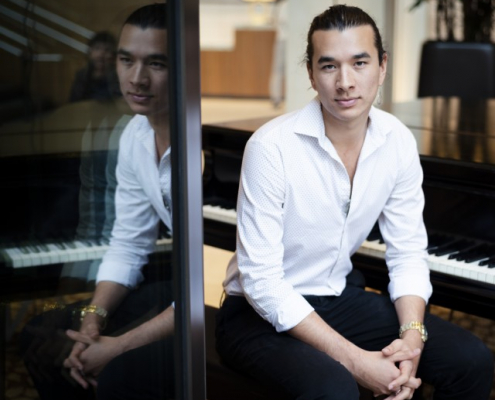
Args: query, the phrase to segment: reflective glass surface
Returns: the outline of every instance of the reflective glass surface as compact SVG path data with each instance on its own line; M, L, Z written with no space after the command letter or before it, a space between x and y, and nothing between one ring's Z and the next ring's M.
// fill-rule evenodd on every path
M141 399L143 391L158 399L175 399L174 374L174 303L172 263L172 169L170 142L168 34L163 4L148 12L134 13L137 9L156 2L139 1L7 0L0 5L0 186L0 291L2 336L0 340L0 399L83 399L108 398L112 395Z

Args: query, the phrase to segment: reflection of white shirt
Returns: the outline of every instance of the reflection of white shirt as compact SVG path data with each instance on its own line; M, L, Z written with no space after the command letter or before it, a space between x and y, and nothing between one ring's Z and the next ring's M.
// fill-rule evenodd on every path
M393 116L372 107L370 113L370 122L358 163L350 199L351 187L347 172L330 140L326 137L319 99L315 99L303 109L277 118L259 129L249 141L245 149L237 209L238 219L237 250L229 265L224 285L228 294L245 296L256 311L279 331L290 329L301 321L313 310L302 295L340 295L345 287L347 274L353 269L350 257L360 246L377 220L387 245L386 259L391 280L389 287L392 300L405 295L417 295L427 300L431 294L431 287L426 259L426 234L422 218L424 199L422 191L422 173L414 139L410 131Z
M171 168L169 147L157 166L154 132L145 116L136 115L126 127L120 140L116 177L118 184L115 196L115 206L116 218L112 232L110 247L104 257L97 276L97 282L104 281L113 281L129 287L134 287L143 280L141 269L148 259L148 255L153 251L158 233L158 223L160 218L171 231L171 213L165 208L162 193L171 196L170 184Z

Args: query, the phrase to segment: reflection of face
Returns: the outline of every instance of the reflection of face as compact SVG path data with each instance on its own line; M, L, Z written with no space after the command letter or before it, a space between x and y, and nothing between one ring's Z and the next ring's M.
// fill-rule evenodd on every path
M367 120L369 110L385 77L387 60L385 55L381 65L378 60L378 51L374 43L374 33L372 27L367 25L342 30L318 30L313 33L312 40L314 48L313 58L308 69L312 87L318 92L322 107L324 117L327 122L351 122L361 120Z
M97 69L104 70L112 68L114 64L114 60L115 54L113 46L109 44L101 42L97 42L90 47L89 52L89 58L93 64Z
M148 28L144 30L134 25L125 25L122 30L118 46L117 65L117 71L123 96L133 112L150 117L168 115L168 73L166 35L166 30L162 29Z

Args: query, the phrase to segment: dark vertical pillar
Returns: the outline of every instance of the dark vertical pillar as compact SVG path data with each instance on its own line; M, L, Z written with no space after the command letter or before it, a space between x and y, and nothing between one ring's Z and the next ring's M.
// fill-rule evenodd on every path
M174 252L174 269L176 340L176 354L177 398L191 400L204 400L206 395L205 384L204 311L203 266L202 176L201 169L201 130L200 101L199 0L168 0L169 10L169 75L171 103L172 187L173 202Z

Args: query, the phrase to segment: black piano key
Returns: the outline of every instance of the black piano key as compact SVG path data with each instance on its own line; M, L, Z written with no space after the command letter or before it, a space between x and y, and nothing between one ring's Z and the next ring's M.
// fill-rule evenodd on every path
M491 257L487 259L480 261L478 265L481 266L487 266L491 263L495 263L495 256L493 257Z
M378 225L375 225L367 237L367 240L370 241L383 240L382 237L381 233L378 227Z
M455 241L455 238L449 235L434 233L429 235L428 236L428 243L427 250L437 249L439 247Z
M464 239L460 239L446 245L438 247L438 249L433 252L433 254L440 257L445 255L458 253L470 247L471 247L475 244L473 241L469 241Z
M469 256L469 258L474 257L478 259L485 258L486 258L485 254L486 254L487 245L485 243L484 245L480 245L474 246L465 250L449 256L449 259L455 259L458 261L466 261Z

